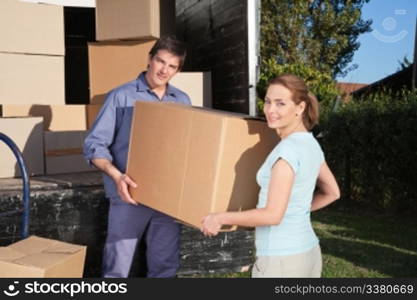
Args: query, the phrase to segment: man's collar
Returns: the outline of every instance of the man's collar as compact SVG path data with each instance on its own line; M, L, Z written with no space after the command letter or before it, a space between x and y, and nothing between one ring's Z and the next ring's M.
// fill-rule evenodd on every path
M166 94L174 97L177 97L177 94L173 87L169 82L167 85Z
M137 81L137 92L144 92L148 90L149 88L149 86L146 80L145 76L146 72L143 72L138 76Z

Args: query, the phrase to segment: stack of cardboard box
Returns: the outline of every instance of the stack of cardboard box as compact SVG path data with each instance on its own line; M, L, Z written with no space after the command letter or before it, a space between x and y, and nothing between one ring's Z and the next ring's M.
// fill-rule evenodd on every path
M137 77L140 72L146 70L148 54L157 39L162 36L175 33L175 0L96 0L96 9L68 7L38 3L30 3L17 0L1 0L0 6L0 130L16 141L26 160L30 175L52 174L92 170L81 157L82 138L91 127L104 101L106 94L112 89ZM211 107L211 72L181 72L173 78L171 83L189 94L194 106ZM19 176L14 157L6 145L0 143L0 165L10 167L0 169L0 178Z
M65 104L64 57L65 53L63 8L59 6L45 5L26 3L14 0L2 0L0 4L0 98L1 104L30 104L34 103L41 104Z
M53 5L23 2L16 0L1 0L0 5L0 131L10 137L17 145L22 152L30 175L37 175L63 173L70 172L63 166L72 165L72 171L94 170L88 167L81 154L82 141L78 136L83 136L94 118L97 109L93 106L85 105L66 105L72 101L66 98L66 73L65 58L66 54L64 24L64 7ZM4 143L0 143L0 178L19 176L20 172L13 154ZM64 149L72 149L72 151L61 151ZM55 145L59 145L59 149L54 149ZM48 148L43 147L48 144Z
M0 132L9 136L23 153L28 173L34 175L61 173L86 170L87 165L80 154L80 147L87 128L88 120L88 108L84 105L66 105L64 10L62 6L29 3L16 0L0 0ZM82 277L87 247L44 238L32 236L28 238L5 247L0 247L0 277ZM0 178L20 176L20 171L13 154L5 143L0 142ZM14 288L4 292L8 295L15 296Z
M90 100L92 104L102 104L106 93L110 90L137 77L140 72L146 70L149 52L157 39L165 35L175 34L175 1L169 0L122 0L118 1L108 0L96 0L96 37L99 42L89 44ZM200 106L211 107L211 72L181 72L173 78L171 83L187 93L190 97L194 106Z

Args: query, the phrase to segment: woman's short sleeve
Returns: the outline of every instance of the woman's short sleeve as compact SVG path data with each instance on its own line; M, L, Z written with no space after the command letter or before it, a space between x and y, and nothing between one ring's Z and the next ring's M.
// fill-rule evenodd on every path
M299 171L300 161L297 154L296 150L288 143L283 143L283 144L276 148L276 152L275 159L273 163L275 164L279 159L283 159L290 165L293 170L295 174Z

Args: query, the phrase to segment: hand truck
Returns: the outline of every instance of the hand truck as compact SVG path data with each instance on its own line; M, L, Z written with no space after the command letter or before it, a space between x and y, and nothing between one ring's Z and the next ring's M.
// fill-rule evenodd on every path
M13 215L17 213L22 213L21 230L21 238L24 239L28 237L29 233L29 223L30 201L30 183L29 178L23 156L21 152L17 146L13 141L13 140L6 135L0 132L0 139L7 144L12 151L17 160L20 170L23 181L23 208L12 211L0 212L0 217L3 217Z

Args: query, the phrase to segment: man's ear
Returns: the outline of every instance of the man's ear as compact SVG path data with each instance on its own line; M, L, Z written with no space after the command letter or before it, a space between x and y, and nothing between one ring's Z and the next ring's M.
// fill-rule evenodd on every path
M148 56L147 69L149 69L151 60L152 58L150 54Z

